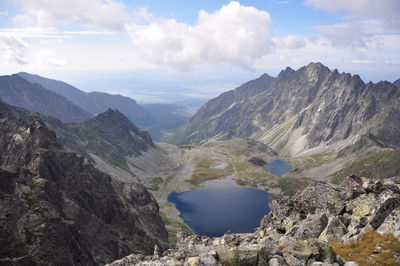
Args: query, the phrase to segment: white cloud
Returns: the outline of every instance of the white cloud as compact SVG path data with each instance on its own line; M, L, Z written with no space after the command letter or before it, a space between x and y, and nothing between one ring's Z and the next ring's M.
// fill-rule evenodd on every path
M51 27L16 27L14 28L0 28L0 33L11 34L20 38L28 38L51 39L69 39L76 35L112 35L116 32L106 31L90 31L86 30L76 31L61 31L55 28Z
M374 20L364 20L358 21L346 22L328 25L316 26L312 27L321 33L330 40L332 44L336 47L345 47L347 46L352 47L373 48L378 47L382 45L380 35L384 30L380 21Z
M399 14L400 6L400 1L396 0L350 0L352 1L344 0L306 0L305 3L312 6L329 12L346 11L357 16L371 18L375 18L384 21L388 28L395 28L399 29L400 25L400 18Z
M269 53L273 47L273 42L269 39L271 22L270 15L265 11L261 11L253 7L243 6L238 2L231 2L213 13L208 13L205 11L199 11L198 22L194 26L178 22L172 19L165 19L145 25L132 24L125 26L134 43L147 57L152 63L166 65L178 70L184 71L188 70L197 63L226 63L232 65L240 66L244 68L250 68L253 61Z
M52 49L43 49L37 54L36 59L37 63L40 67L47 66L53 66L64 67L67 65L68 61L64 59L59 58L55 53Z
M279 49L283 48L292 49L297 49L305 47L308 41L308 39L304 37L295 35L287 35L289 36L275 38L273 39L275 43L276 48Z
M37 26L53 26L53 24L58 22L65 23L73 23L83 25L92 26L105 29L116 30L122 30L125 23L129 20L129 15L125 12L125 7L121 2L110 0L56 0L16 0L21 6L26 13L26 14L19 15L14 19L17 23L23 20L23 22L27 22L28 18L22 16L28 16L31 20L35 21Z
M15 25L19 27L29 27L29 26L34 24L34 18L33 20L32 16L26 15L18 15L14 17L13 16L12 20L14 24Z
M375 63L374 61L370 60L363 60L357 59L353 59L349 61L352 63L359 64L368 64Z
M8 34L0 33L0 50L2 55L5 59L6 61L20 65L23 65L28 63L26 59L24 57L24 52L25 50L28 46L24 41L17 37L10 34Z
M348 13L342 18L345 22L328 25L313 26L315 29L330 40L332 45L336 47L371 48L375 48L384 45L384 40L383 35L391 33L397 34L400 29L400 15L399 17L400 4L400 0L337 0L333 1L329 0L305 0L306 4L325 11L334 13L340 11Z

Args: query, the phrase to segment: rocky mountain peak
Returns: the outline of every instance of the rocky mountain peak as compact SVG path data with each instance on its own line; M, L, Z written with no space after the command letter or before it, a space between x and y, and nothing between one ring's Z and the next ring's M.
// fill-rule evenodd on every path
M180 129L177 134L179 138L171 139L177 143L198 142L217 136L228 139L238 137L255 138L271 146L279 152L286 152L292 155L297 154L320 145L331 145L336 142L349 140L346 145L350 145L359 135L374 131L372 134L381 142L391 147L397 138L399 129L398 119L400 95L400 90L388 82L370 83L366 85L358 75L352 75L348 73L340 73L336 70L332 70L320 63L311 63L295 71L291 68L287 68L281 72L277 78L264 79L260 78L248 82L234 90L226 92L211 100L201 108L191 121ZM299 135L303 136L299 141Z
M311 70L328 70L330 71L328 67L327 67L321 63L319 62L312 62L310 63L306 66L305 67L306 69Z
M81 123L81 127L85 127L86 129L94 132L108 142L116 146L119 153L123 153L125 155L138 155L150 148L154 146L153 140L147 132L140 129L125 116L116 109L109 108L108 110L92 119Z
M288 66L287 68L286 66L286 69L281 71L278 75L278 79L279 77L280 79L289 77L291 74L295 73L295 70L294 70Z
M117 109L112 108L108 108L106 111L96 116L94 119L98 120L107 121L107 120L111 122L117 123L121 123L132 124L128 118Z
M259 77L262 79L268 79L273 78L273 77L266 73L263 74Z
M331 72L330 69L321 63L319 62L315 63L311 63L308 65L304 67L299 69L298 72L304 72L306 76L307 76L309 80L320 80L322 79Z

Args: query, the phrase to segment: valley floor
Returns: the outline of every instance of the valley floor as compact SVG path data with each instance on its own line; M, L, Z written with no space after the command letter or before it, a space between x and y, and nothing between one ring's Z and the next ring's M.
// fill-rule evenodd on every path
M128 170L113 166L96 156L92 156L96 161L96 166L118 179L130 182L134 181L143 183L156 199L160 207L160 214L168 230L171 242L176 242L176 233L180 228L190 230L181 218L179 212L172 203L168 202L168 197L171 192L181 192L204 186L204 182L209 180L230 178L239 185L257 188L268 192L271 198L276 199L288 198L315 181L338 182L346 175L354 174L349 171L355 167L364 167L364 163L368 163L370 159L362 163L358 162L360 158L368 158L365 154L375 154L377 151L367 152L358 158L358 154L341 158L334 152L318 153L293 157L282 157L266 145L259 141L248 139L235 139L224 141L209 141L201 145L193 145L177 146L160 142L156 143L155 147L139 156L127 158ZM292 171L280 177L272 175L267 169L265 165L270 160L282 159L294 167ZM378 151L386 153L383 149ZM391 155L391 151L385 151Z

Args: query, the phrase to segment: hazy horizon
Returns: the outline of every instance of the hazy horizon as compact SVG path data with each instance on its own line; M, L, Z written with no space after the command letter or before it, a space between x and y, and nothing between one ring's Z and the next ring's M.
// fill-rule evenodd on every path
M2 75L23 71L66 82L85 91L100 91L125 95L141 102L202 101L215 97L224 91L232 89L265 73L274 76L288 66L297 69L311 62L320 62L330 68L353 74L359 74L365 82L387 80L392 82L400 77L400 2L391 0L361 0L354 2L345 1L307 0L302 1L284 0L229 1L221 0L212 0L189 2L174 0L167 3L158 1L96 0L81 1L17 0L0 0L0 53L4 54L0 65Z

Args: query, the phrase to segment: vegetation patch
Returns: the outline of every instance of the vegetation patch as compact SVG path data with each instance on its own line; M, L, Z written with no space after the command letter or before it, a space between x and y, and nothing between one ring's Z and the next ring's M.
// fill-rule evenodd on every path
M198 186L204 182L210 180L212 180L220 178L229 175L229 170L225 169L216 169L210 168L212 164L214 164L215 160L209 155L207 154L202 154L194 157L193 159L196 164L196 166L194 170L193 171L191 178L187 181L193 185Z
M332 247L333 251L348 261L356 261L360 266L375 265L394 265L392 266L400 265L400 242L392 234L382 235L374 231L363 233L359 239L348 243L342 243L341 241L333 239L329 240L329 243Z
M281 177L279 178L278 179L278 186L281 190L284 195L290 197L294 196L297 192L303 189L309 185L310 181L309 179L303 178L282 177Z
M163 180L161 177L155 177L150 180L150 183L146 188L153 191L158 191L160 189L160 185L165 182Z
M304 165L305 169L309 169L320 166L324 164L333 162L336 160L335 155L334 153L321 153L319 154L315 154L308 156L302 158L304 162L305 166Z
M210 166L214 163L214 159L209 155L208 154L204 154L200 156L196 156L194 159L197 165L197 167L202 168L210 168Z
M400 171L399 164L400 166L400 150L387 149L379 151L362 159L348 164L341 170L337 172L333 175L331 179L331 183L338 184L342 182L345 177L353 174L357 176L362 176L368 178L376 177L383 178L381 179L399 175Z
M215 169L198 167L193 171L191 178L187 181L193 185L198 186L204 182L210 180L217 179L226 176L226 171L219 169Z
M169 242L174 244L178 242L177 241L176 234L179 229L183 229L187 231L191 232L191 229L186 225L180 222L172 220L173 219L168 218L166 214L164 212L160 211L160 216L162 219L166 227L168 234L168 240Z

